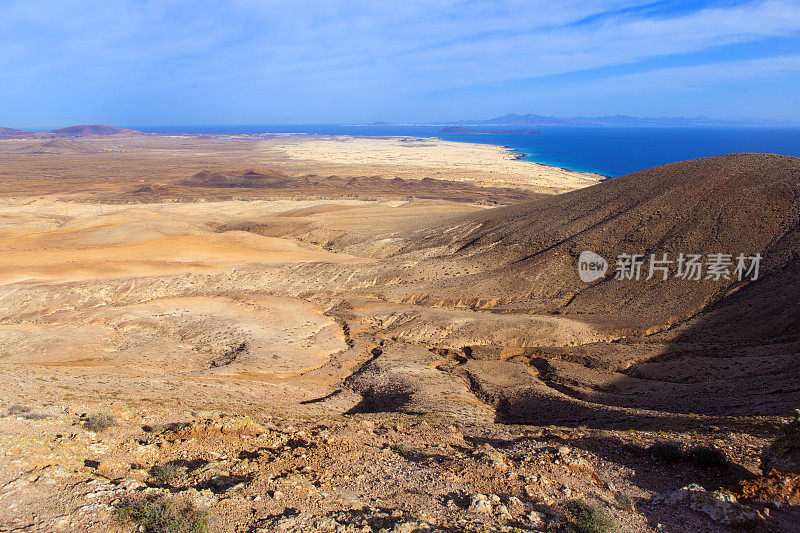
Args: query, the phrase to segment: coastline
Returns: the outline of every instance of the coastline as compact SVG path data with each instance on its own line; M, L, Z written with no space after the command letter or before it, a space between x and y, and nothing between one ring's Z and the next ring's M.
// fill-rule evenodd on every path
M522 154L523 160L583 173L593 173L606 177L617 177L644 169L673 162L730 153L771 153L800 157L800 128L740 127L627 127L549 126L540 129L540 135L520 135L440 134L441 125L389 125L279 124L246 125L145 126L127 125L128 129L138 130L148 135L162 138L177 138L240 139L266 139L280 137L344 136L367 137L433 137L454 142L503 146ZM48 132L33 133L20 137L10 137L4 142L0 131L0 144L32 141L46 138L56 142L75 140L87 137L43 135Z
M359 185L347 185L350 194L373 178L391 181L400 196L429 195L434 182L403 185L403 180L437 180L437 188L444 182L458 183L486 189L486 194L499 198L512 198L516 193L558 194L596 184L604 179L602 175L579 172L520 159L520 152L500 145L445 140L433 137L403 136L296 135L212 134L187 133L183 134L146 133L133 135L96 135L54 139L15 139L0 143L0 155L6 159L10 168L26 168L29 157L35 157L40 164L62 165L66 157L77 180L88 175L125 177L132 166L162 185L174 179L186 179L203 170L230 172L249 170L271 170L314 183L321 178L323 188L350 178L367 178ZM13 192L18 193L19 173L5 173ZM137 190L141 188L141 180L132 176L123 179ZM62 179L54 189L64 192L72 189ZM157 163L168 155L171 163L168 167ZM39 181L41 177L32 172L25 177ZM99 170L92 162L97 159L104 161ZM448 195L458 196L454 188Z
M567 167L540 162L533 159L525 159L535 157L534 155L525 152L519 149L508 146L503 146L506 148L517 156L517 160L530 162L566 171L571 172L577 172L577 173L594 175L600 177L599 181L604 181L618 177L613 175L596 172L583 171L572 169Z
M257 140L291 139L303 141L312 141L320 139L334 139L338 140L353 139L396 140L429 143L433 142L452 147L470 145L491 151L500 148L508 157L501 158L526 162L563 171L568 174L576 174L599 177L599 182L613 176L586 169L577 169L535 160L535 155L520 148L504 144L478 143L464 139L446 139L437 134L428 136L414 135L362 135L336 134L332 135L309 132L268 132L254 133L202 132L176 132L172 133L162 132L129 130L129 132L110 135L95 134L53 135L48 132L33 132L28 135L0 136L0 143L25 145L33 141L39 141L52 143L82 141L98 142L136 138L216 140L235 140L240 139ZM423 167L442 168L441 161L429 163L422 160L416 160L408 164ZM295 159L305 159L309 161L320 161L335 162L321 153L321 157L311 156L307 158L291 157ZM384 162L371 160L371 163L384 166ZM455 166L461 166L460 157L456 157ZM513 188L519 184L513 180L509 182ZM446 161L445 166L450 165L451 161ZM296 151L289 149L290 155ZM511 169L520 172L521 168ZM530 174L522 170L523 175ZM503 171L510 170L504 167Z
M429 177L435 177L442 172L455 173L450 179L471 182L486 186L518 188L553 193L561 193L595 184L607 178L601 174L580 172L527 160L526 154L506 146L446 140L437 137L383 136L369 137L338 135L310 135L289 138L285 137L264 139L259 144L259 148L279 151L292 161L349 167L364 166L386 171L388 167L416 169L420 171L409 177L420 179L426 177L424 170L428 170Z

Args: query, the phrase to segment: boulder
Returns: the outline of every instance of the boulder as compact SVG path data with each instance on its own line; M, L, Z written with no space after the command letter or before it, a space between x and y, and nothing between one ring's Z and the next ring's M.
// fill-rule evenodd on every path
M774 442L763 451L761 459L761 468L764 474L767 474L773 470L800 473L800 409L795 410L795 419L782 425L780 434Z
M734 495L724 490L707 491L698 484L691 484L674 491L667 499L667 503L674 504L682 502L688 502L690 508L708 515L714 521L724 525L741 526L754 525L764 521L765 517L759 512L739 503Z

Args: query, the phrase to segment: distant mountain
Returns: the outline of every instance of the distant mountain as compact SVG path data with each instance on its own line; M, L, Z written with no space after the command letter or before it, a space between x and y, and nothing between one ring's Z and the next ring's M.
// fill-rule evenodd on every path
M759 120L719 120L703 116L695 117L641 117L622 115L616 115L596 117L569 117L547 116L532 114L518 114L512 113L487 120L467 121L460 122L457 124L480 125L516 125L539 126L671 126L675 127L702 126L753 126L758 125L765 126L769 125L780 126L792 125L791 122Z
M115 127L103 124L96 124L94 125L78 125L46 131L33 132L5 127L0 127L0 139L23 138L42 138L65 137L109 136L116 135L143 135L143 133L135 130Z
M102 124L94 125L77 125L49 131L48 133L59 135L82 137L80 136L102 136L126 134L139 134L143 133L132 129L119 128Z
M532 135L539 134L539 132L534 130L520 129L495 129L473 128L468 128L460 126L449 126L440 129L437 133L452 134L497 134Z
M0 127L0 139L16 138L21 137L29 137L35 134L28 131L4 127Z

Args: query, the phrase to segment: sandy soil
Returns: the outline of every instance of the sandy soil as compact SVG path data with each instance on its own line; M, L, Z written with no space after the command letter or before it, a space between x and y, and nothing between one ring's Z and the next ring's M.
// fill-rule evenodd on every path
M357 262L361 259L344 254L333 254L322 249L302 245L290 240L232 231L222 234L215 232L210 224L221 218L228 221L233 217L257 217L321 204L309 202L227 202L217 206L162 204L138 207L90 204L69 204L55 200L22 200L2 202L0 206L0 245L4 250L4 259L0 269L0 280L7 282L41 279L60 281L230 269L238 265L255 262L271 264L308 261ZM348 206L346 201L338 206Z

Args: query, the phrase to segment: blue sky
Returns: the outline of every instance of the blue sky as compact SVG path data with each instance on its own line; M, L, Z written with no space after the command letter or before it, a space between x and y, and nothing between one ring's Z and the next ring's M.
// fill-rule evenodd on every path
M646 116L704 115L716 118L764 118L800 121L800 0L735 1L475 0L349 0L345 1L199 0L0 0L0 125L35 128L99 122L121 125L152 125L395 122L439 121L486 118L511 112L575 116L626 114Z

